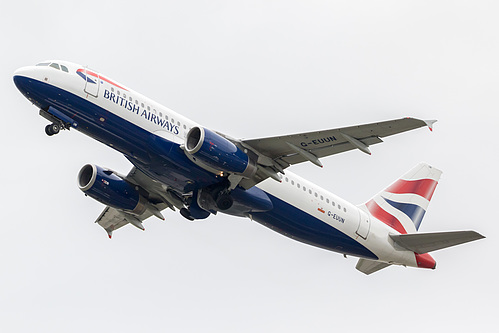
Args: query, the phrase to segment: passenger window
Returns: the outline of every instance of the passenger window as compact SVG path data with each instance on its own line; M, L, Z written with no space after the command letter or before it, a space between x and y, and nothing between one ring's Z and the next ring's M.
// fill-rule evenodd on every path
M320 198L323 202L324 198L321 194Z
M306 191L306 187L304 186L303 185L303 190Z
M117 95L120 96L120 92L121 91L117 90Z
M309 194L312 194L312 190L309 190Z
M51 62L50 67L56 68L54 69L60 70L60 68L58 64L56 63L52 63Z
M129 101L132 102L133 102L133 101L132 97L129 97Z
M300 188L300 184L298 183L297 182L297 187Z
M288 177L285 177L285 181L288 182L289 181Z
M315 193L315 197L318 197L318 195L316 191Z
M123 95L124 100L125 99L127 98L125 92Z
M180 123L181 122L177 121L177 124L180 128Z
M335 206L335 202L333 200L332 202L332 206Z
M330 204L329 203L329 198L326 198L326 203Z
M66 66L62 65L61 64L61 68L64 72L69 73L68 68Z
M346 208L343 208L343 209L346 214Z
M173 123L174 125L174 121L175 122L173 118L171 120L172 125Z
M162 112L159 112L159 116L162 118L163 117Z
M136 101L135 99L135 104L138 105L139 104L137 99Z
M144 108L144 104L142 103L141 102L141 107Z
M294 185L294 181L292 180L291 179L291 184Z
M114 87L111 87L111 92L114 92Z
M342 210L341 209L341 205L338 204L338 209Z
M184 131L186 129L186 125L185 124L183 125Z

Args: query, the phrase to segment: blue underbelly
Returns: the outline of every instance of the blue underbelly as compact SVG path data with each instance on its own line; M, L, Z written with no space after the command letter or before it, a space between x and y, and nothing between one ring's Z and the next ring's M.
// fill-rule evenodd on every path
M285 236L310 245L345 254L377 260L377 256L359 243L333 227L294 206L289 204L278 198L267 193L273 204L273 210L266 212L252 214L253 219L259 223Z
M179 191L184 193L211 185L221 181L218 177L192 163L177 144L154 135L134 124L82 98L64 90L43 82L18 76L14 78L16 85L23 94L38 107L46 110L50 105L78 123L77 130L121 152L137 167L151 177ZM317 219L303 211L269 194L273 207L270 211L252 214L254 220L286 236L304 243L341 253L373 259L378 259L373 253L351 238L329 225Z
M43 82L23 77L15 77L15 82L20 91L38 107L46 110L50 105L78 123L77 130L91 137L124 154L133 164L151 177L179 191L184 193L211 185L221 181L215 175L193 164L185 155L178 144L161 138L85 99L64 90Z

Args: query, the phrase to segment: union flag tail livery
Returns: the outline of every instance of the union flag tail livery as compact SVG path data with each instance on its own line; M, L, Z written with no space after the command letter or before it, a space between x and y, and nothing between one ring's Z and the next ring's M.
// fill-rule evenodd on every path
M408 255L403 259L397 259L380 256L378 260L360 259L356 268L364 273L369 274L393 264L432 269L436 269L436 262L427 252L433 251L483 238L480 234L473 231L443 232L437 233L417 233L442 173L441 171L425 163L420 163L404 175L364 204L358 207L364 211L376 222L372 224L384 224L389 227L387 238L391 240L391 244L398 255L406 250Z
M86 194L106 206L96 221L111 239L114 231L129 224L141 230L145 229L143 222L153 216L164 221L163 210L168 208L190 221L199 221L220 213L249 218L289 238L324 249L360 258L356 268L367 275L391 265L408 266L433 269L437 265L428 252L482 238L480 234L472 231L417 233L442 172L425 164L419 165L363 205L356 206L313 183L287 170L291 165L306 162L322 167L321 158L349 151L358 151L371 155L371 146L383 142L382 138L423 127L431 128L436 121L404 118L360 125L287 135L250 139L237 139L204 127L98 72L74 63L55 60L21 68L16 71L13 80L19 90L49 123L44 132L51 137L63 130L78 131L122 153L134 165L126 176L93 164L85 164L77 176L78 187ZM235 116L232 121L248 121L244 118Z
M412 169L399 179L393 183L366 203L365 206L370 215L380 221L386 224L401 234L413 233L417 231L426 212L442 172L424 163L421 163Z

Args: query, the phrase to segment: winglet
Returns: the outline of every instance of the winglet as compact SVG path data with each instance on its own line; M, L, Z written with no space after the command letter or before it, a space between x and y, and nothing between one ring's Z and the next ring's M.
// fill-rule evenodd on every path
M424 121L430 130L431 131L433 131L433 124L437 122L437 120L424 120Z

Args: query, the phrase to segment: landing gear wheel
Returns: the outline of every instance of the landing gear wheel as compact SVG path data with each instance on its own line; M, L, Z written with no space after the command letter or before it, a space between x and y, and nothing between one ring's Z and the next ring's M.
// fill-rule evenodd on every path
M45 127L45 133L49 136L51 136L59 133L60 129L60 126L58 124L54 123L52 124L50 124Z
M180 213L182 216L190 221L194 221L194 219L191 215L189 211L185 208L181 208L180 211Z
M216 202L218 209L223 210L221 211L227 210L232 207L233 201L232 197L228 194L220 194L217 199Z

